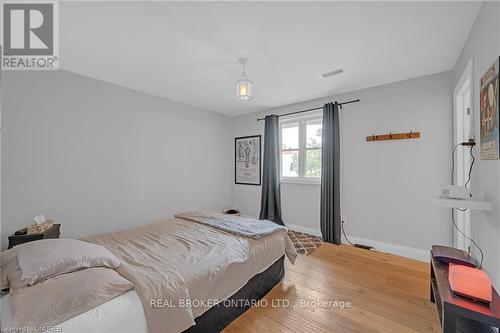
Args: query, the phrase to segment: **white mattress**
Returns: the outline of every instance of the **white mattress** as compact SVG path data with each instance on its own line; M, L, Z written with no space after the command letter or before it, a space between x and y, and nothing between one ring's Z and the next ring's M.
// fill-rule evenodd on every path
M136 292L132 290L95 308L70 319L61 324L62 329L56 331L66 333L95 332L132 332L136 333L147 332L146 320L141 302ZM285 247L283 243L283 235L274 234L258 240L245 239L247 249L252 254L249 260L243 263L234 263L230 265L223 276L214 277L217 281L195 282L202 285L191 286L195 289L205 289L203 294L208 299L224 300L231 296L248 282L255 275L264 271L278 259L285 254ZM12 315L10 309L9 295L3 295L2 300L2 327L10 327ZM201 315L209 308L203 309L199 308L193 311L196 317ZM204 288L204 285L212 285L214 288ZM223 281L226 275L229 281ZM210 263L206 263L206 267L210 267ZM227 238L227 233L223 233ZM233 286L228 289L228 285Z
M61 324L61 330L57 329L56 332L86 332L90 333L105 332L127 332L134 333L147 332L146 325L146 321L141 302L136 292L132 290L105 303L91 310L81 314L66 321ZM11 314L9 295L2 296L2 326L9 327L12 320L12 312Z

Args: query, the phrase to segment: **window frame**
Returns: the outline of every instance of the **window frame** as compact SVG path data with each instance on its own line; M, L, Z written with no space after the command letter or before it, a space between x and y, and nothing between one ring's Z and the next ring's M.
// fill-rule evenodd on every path
M305 115L291 117L287 117L285 120L280 118L279 129L279 139L280 155L279 159L280 163L280 181L283 183L306 184L319 185L321 182L321 177L306 177L306 156L308 150L321 150L321 147L315 148L307 148L307 123L311 121L317 121L322 122L322 112L315 112ZM298 177L287 177L282 175L282 151L298 151L298 158L299 164L298 173ZM297 149L282 149L282 129L292 124L297 124L299 133L298 134L299 138L298 147Z

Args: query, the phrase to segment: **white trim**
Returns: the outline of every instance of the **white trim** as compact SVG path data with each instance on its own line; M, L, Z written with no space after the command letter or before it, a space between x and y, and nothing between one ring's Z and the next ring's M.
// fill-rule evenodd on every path
M474 111L474 59L471 58L463 72L453 92L453 146L460 141L467 140L468 138L459 137L458 130L462 135L465 126L469 126L469 138L475 138ZM452 213L456 221L457 227L469 237L471 237L472 222L471 221L470 211L461 212L452 208ZM459 112L463 112L462 102L458 103L459 97L464 95L463 89L468 86L469 92L469 98L470 116L468 124L464 124L464 116L458 116ZM467 251L471 245L469 240L464 237L457 230L453 229L453 243L454 247ZM453 180L453 184L458 184L459 174L465 172L463 163L471 163L460 158L465 153L461 150L459 150L453 163L455 163L455 176Z
M280 122L286 123L288 122L292 122L303 119L314 118L320 118L322 119L323 112L322 110L318 110L316 111L311 111L304 114L302 113L286 116L286 118L282 118L285 116L280 116Z
M426 262L430 262L430 251L422 249L396 244L381 241L373 240L352 236L348 236L350 241L353 243L357 243L365 245L372 246L375 250L380 252L384 252L396 255L421 261ZM347 243L343 238L342 244Z
M322 237L321 232L319 229L316 229L302 226L288 223L285 223L285 225L288 229L299 232L305 233L316 236L321 237Z
M425 262L430 262L430 251L422 249L396 244L380 241L368 239L352 236L348 236L350 241L353 243L358 243L360 244L372 246L376 251L388 253L400 256ZM320 229L317 229L286 223L286 226L291 230L317 236L322 237ZM342 237L342 244L348 244L344 237Z
M454 112L453 115L455 118L457 105L456 104L456 98L469 79L470 92L469 90L470 98L471 125L471 129L470 127L472 137L475 139L475 129L474 122L475 124L474 113L474 58L471 58L468 63L463 73L454 90L453 95ZM457 140L455 130L454 133L454 142L458 141Z
M284 177L280 179L280 183L287 184L291 184L310 185L321 185L321 179L319 178L297 178L297 179L290 177Z

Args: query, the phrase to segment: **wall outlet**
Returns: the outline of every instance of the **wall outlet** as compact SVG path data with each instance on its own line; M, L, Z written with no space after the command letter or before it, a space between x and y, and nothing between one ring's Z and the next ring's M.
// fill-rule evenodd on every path
M347 222L347 216L341 216L341 220L342 224L346 224Z

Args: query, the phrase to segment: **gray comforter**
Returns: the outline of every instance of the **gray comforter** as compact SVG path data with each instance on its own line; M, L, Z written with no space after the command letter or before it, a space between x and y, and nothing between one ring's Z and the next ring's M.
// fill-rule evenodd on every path
M181 219L199 223L239 236L258 240L265 236L281 231L287 232L289 230L286 227L267 220L260 220L253 218L243 217L225 214L204 210L199 211L176 214L175 217ZM287 236L286 255L292 264L294 264L297 254L293 245Z
M287 228L267 220L262 220L225 214L204 210L192 212L177 214L174 216L177 218L188 220L208 225L215 228L240 236L255 239L259 239L263 237L274 233L281 230L287 231Z

